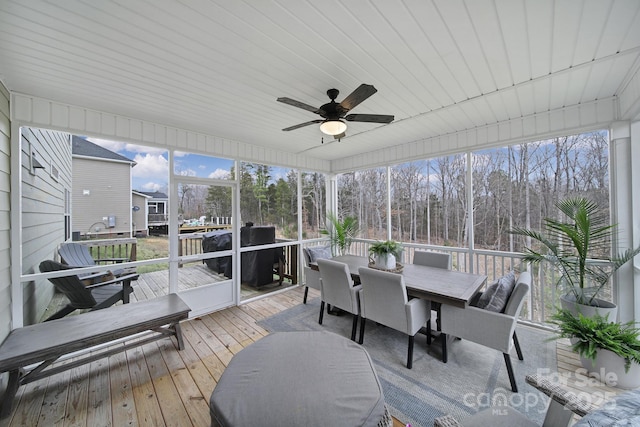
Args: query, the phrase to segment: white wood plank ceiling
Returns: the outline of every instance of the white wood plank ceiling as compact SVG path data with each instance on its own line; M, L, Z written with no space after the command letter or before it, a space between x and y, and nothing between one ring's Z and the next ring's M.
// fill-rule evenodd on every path
M0 0L0 78L11 91L199 132L236 141L329 160L342 159L390 146L408 143L620 95L640 65L640 0L353 0L347 1L325 0L100 0ZM347 137L340 142L320 144L322 134L316 124L285 133L280 129L320 117L310 112L277 102L277 97L289 97L317 107L327 102L326 89L340 89L339 102L361 83L373 84L379 91L351 111L355 113L394 114L396 120L388 125L348 122Z

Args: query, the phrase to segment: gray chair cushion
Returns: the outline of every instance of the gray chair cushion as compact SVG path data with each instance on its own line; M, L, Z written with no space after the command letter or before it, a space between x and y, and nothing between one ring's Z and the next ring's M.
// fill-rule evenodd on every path
M315 262L319 259L331 259L332 257L331 250L329 246L318 246L316 247L308 247L304 249L308 258L308 262Z
M487 289L478 300L477 307L496 312L502 312L506 306L508 301L515 286L515 275L513 270L506 275L500 278Z

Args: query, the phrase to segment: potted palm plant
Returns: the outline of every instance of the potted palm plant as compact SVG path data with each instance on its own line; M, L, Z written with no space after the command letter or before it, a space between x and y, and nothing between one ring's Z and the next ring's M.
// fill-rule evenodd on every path
M584 197L575 197L556 202L556 206L567 220L544 219L543 232L522 228L513 228L509 233L531 238L539 244L540 249L526 248L523 261L536 265L546 261L551 263L560 272L557 284L562 290L561 303L565 308L579 311L588 316L599 312L604 315L607 307L614 311L608 315L614 320L616 316L616 306L600 298L599 295L613 273L639 253L640 247L628 250L616 256L609 256L616 226L609 224L609 216L598 204Z
M357 218L351 216L347 216L342 220L332 213L327 213L327 228L319 231L321 234L328 235L329 238L333 256L343 255L347 253L353 241L357 236L359 229Z
M632 321L622 324L608 321L608 317L597 314L590 317L585 316L581 313L575 314L568 310L562 308L552 316L552 322L557 326L558 337L571 338L573 345L573 350L580 355L583 367L599 376L602 381L614 386L627 389L633 389L640 386L640 331Z
M402 250L401 244L393 240L388 240L386 241L379 241L370 245L369 252L372 256L374 265L378 268L386 270L392 270L396 268L396 258L399 257Z

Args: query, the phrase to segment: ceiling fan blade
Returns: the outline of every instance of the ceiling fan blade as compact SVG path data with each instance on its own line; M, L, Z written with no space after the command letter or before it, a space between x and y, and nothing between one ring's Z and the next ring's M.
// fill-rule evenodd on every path
M282 129L284 131L289 131L293 130L310 125L320 123L324 121L325 120L320 119L316 119L318 120L315 120L303 123L286 128Z
M394 119L394 115L366 114L349 114L344 119L348 121L361 122L386 123L391 123Z
M350 110L365 100L372 95L378 91L373 85L362 84L357 88L343 100L339 103L345 110L345 112Z
M278 100L276 101L280 102L296 107L309 111L316 113L318 112L318 108L296 100L294 100L290 98L285 97L281 97L276 99Z

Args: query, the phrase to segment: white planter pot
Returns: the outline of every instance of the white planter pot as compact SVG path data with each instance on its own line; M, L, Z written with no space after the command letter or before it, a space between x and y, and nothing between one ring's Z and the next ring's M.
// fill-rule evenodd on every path
M374 256L374 262L375 266L381 269L388 270L395 269L396 265L396 257L392 254L381 254Z
M598 314L604 317L608 315L608 320L611 322L615 322L617 318L617 306L610 302L598 299L595 300L598 306L590 306L576 303L574 295L563 295L560 299L562 308L569 311L576 316L579 313L586 317L592 317ZM576 343L577 339L571 337L570 341L572 345Z
M562 308L568 310L575 315L579 313L586 317L592 317L597 314L599 314L604 317L608 315L609 322L615 322L617 319L617 306L610 302L598 299L594 299L598 306L590 306L576 303L575 298L571 295L563 295L560 299Z
M581 357L581 361L584 368L588 370L589 374L607 385L625 389L634 389L640 387L640 365L632 362L629 371L625 373L625 360L611 351L602 349L598 349L595 361Z

